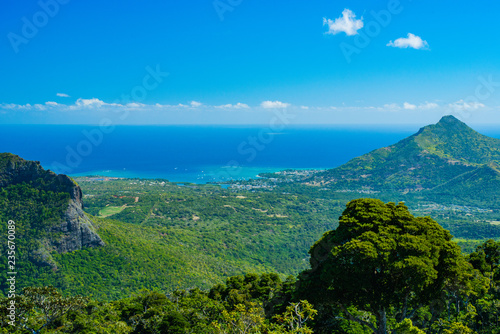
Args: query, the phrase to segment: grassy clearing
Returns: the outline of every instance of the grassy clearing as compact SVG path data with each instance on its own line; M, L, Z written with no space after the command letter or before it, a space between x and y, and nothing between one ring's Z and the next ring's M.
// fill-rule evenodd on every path
M99 216L104 218L107 217L114 215L123 211L127 206L125 205L119 207L111 206L106 207L99 211Z

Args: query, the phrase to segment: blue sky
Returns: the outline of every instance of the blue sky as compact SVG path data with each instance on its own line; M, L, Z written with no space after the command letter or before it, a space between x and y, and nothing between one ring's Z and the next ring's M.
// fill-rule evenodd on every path
M500 7L498 2L442 1L388 1L276 0L206 0L94 1L58 0L27 1L3 0L0 18L0 123L97 124L106 118L117 124L265 124L278 112L289 114L291 124L349 124L433 123L446 114L453 114L469 123L500 123L500 22L497 17Z

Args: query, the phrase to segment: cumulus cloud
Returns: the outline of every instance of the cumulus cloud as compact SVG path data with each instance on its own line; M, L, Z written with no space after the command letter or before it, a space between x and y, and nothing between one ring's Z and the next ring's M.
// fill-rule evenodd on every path
M301 105L294 106L291 104L276 100L275 101L269 100L264 101L257 106L251 106L242 102L217 105L203 104L200 102L193 101L188 104L163 104L157 103L151 104L147 104L136 102L118 103L106 102L97 98L79 98L72 104L64 104L52 101L36 104L26 104L0 103L0 112L20 112L29 111L38 112L43 111L58 112L56 111L65 112L72 111L77 112L94 111L103 113L122 109L124 110L136 112L158 111L173 112L182 110L186 112L197 110L196 107L203 106L205 110L216 111L229 110L242 112L252 110L256 108L267 110L291 108L306 113L310 111L355 111L396 112L438 109L447 108L451 107L455 110L473 110L485 107L482 103L461 100L451 104L447 104L439 105L433 102L417 103L414 104L409 102L399 103L390 103L379 106L348 106L344 104L341 106L321 107Z
M290 104L288 103L284 103L280 101L265 101L261 103L261 107L265 109L271 109L282 108L286 108L290 106Z
M247 109L251 108L246 104L242 103L239 103L235 104L228 104L217 106L215 106L215 108L232 109Z
M146 107L146 105L141 103L131 102L132 103L127 103L125 106L129 108L139 108Z
M0 108L2 109L13 110L19 109L17 110L28 110L32 108L32 106L33 105L29 104L22 105L11 103L7 104L0 104Z
M398 104L394 103L390 103L392 104L386 104L381 108L380 109L388 111L397 111L401 109L401 108Z
M88 99L87 99L80 98L76 101L75 106L79 107L88 108L99 108L107 104L103 101L96 98Z
M67 94L63 93L57 93L56 95L59 97L71 97Z
M413 110L417 109L417 106L413 104L407 103L409 102L404 102L403 107L405 109L409 110Z
M399 38L394 41L395 42L391 41L386 46L401 48L425 49L426 49L430 48L429 47L428 43L420 37L415 35L409 32L406 38Z
M99 109L105 107L123 107L123 105L116 103L107 103L99 99L95 98L87 99L79 98L75 103L74 105L69 106L70 111L71 110L82 109Z
M402 107L396 103L386 104L381 107L377 108L371 107L368 108L374 109L388 111L411 110L427 110L439 108L439 105L435 103L427 102L418 105L407 102L404 102Z
M452 109L466 111L475 110L486 107L485 105L479 102L475 101L471 102L467 102L462 99L458 101L449 105Z
M35 110L43 111L47 110L47 107L44 105L40 104L36 104L33 106Z
M435 103L433 103L427 102L419 106L419 109L427 110L431 109L435 109L439 107L439 105Z
M349 9L344 9L341 17L337 18L334 20L323 18L323 26L328 25L328 31L325 33L334 35L342 32L346 33L346 35L350 36L358 34L358 30L360 30L364 26L363 22L363 18L359 19L356 19L356 15Z
M96 98L88 99L83 99L81 98L76 101L76 106L87 107L100 107L106 104L105 102Z

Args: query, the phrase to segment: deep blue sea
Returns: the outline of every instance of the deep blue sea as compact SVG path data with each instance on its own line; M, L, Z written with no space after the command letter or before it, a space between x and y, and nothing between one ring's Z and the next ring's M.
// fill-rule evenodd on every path
M359 127L291 127L277 132L265 127L220 126L118 126L112 129L101 128L96 126L62 125L0 125L0 152L14 153L25 159L40 161L44 168L73 176L98 175L121 177L162 178L177 182L203 183L233 179L255 178L259 172L273 172L289 168L298 169L323 169L336 167L358 156L378 148L392 144L418 131L419 126L388 126L375 128ZM500 139L500 129L484 129L483 133Z

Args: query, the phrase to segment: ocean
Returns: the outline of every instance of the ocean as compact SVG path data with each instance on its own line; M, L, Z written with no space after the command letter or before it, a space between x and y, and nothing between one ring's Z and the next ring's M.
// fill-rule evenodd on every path
M351 159L378 148L390 145L418 131L419 126L386 126L377 128L336 126L324 126L290 127L277 132L266 127L250 126L117 126L113 128L105 128L97 126L63 125L0 125L0 152L10 152L29 160L40 161L44 168L73 176L96 175L115 177L142 178L160 178L175 182L201 183L254 178L261 172L273 172L286 169L324 169L337 167ZM500 130L488 129L481 133L500 139Z

